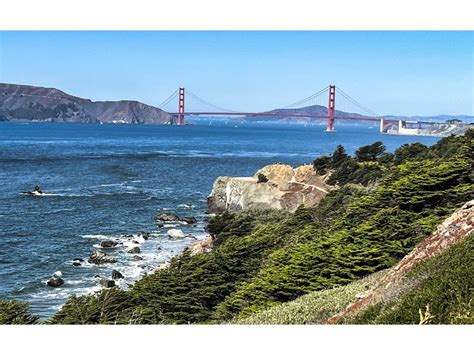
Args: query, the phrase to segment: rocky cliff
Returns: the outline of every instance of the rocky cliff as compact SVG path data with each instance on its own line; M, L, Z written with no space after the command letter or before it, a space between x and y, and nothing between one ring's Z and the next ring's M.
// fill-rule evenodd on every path
M158 108L136 101L123 100L119 101L95 101L69 95L57 89L22 85L0 83L0 120L26 120L48 122L109 123L150 124L169 124L172 120L172 115Z
M208 198L208 207L210 213L220 213L226 210L233 211L248 209L284 209L294 212L300 205L309 206L316 205L329 191L332 187L325 183L327 176L318 176L311 165L306 165L295 168L284 164L273 164L260 169L253 177L218 177L214 183L212 191Z

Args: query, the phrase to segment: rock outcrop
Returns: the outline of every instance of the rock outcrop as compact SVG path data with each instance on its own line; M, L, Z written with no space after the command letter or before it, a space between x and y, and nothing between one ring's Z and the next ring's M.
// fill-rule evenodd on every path
M134 247L129 250L128 249L128 253L133 254L139 254L141 251L139 247L137 246L135 247Z
M118 243L112 240L105 240L101 242L100 245L103 248L111 248L115 247Z
M451 246L462 241L474 232L474 200L471 200L442 223L438 227L436 231L422 241L407 255L384 275L376 285L363 294L359 296L357 301L349 305L342 311L329 319L327 323L334 323L341 319L355 314L362 310L369 305L384 299L389 299L403 292L409 286L405 281L405 276L413 267L421 262L425 261L447 249Z
M180 239L185 238L185 235L183 231L179 229L169 229L167 232L169 238L172 239Z
M54 276L52 278L47 281L47 285L51 287L58 287L64 284L64 280L60 277Z
M91 253L89 257L88 262L92 264L98 264L111 263L115 263L116 259L113 257L109 256L105 253L100 251L95 251Z
M178 221L181 219L176 214L170 213L160 213L160 214L154 217L155 222L156 221L167 222L173 222Z
M284 209L294 212L300 205L309 206L315 206L333 187L325 183L327 176L318 176L311 165L306 165L295 168L285 164L273 164L260 169L253 177L218 177L214 183L212 191L208 198L208 208L210 213L220 213L226 210L231 211L246 209L265 209L269 208Z
M213 241L213 237L209 236L204 239L199 241L196 241L187 246L186 251L190 251L189 252L191 256L208 253L212 251L214 246Z

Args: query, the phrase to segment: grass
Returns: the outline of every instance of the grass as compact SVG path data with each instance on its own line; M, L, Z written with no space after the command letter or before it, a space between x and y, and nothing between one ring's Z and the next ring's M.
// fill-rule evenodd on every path
M385 271L380 271L364 278L353 282L345 286L341 286L326 290L313 292L303 296L293 301L275 306L246 318L237 320L231 323L251 325L276 324L322 324L332 315L340 311L352 302L356 300L357 296L370 288L384 275Z

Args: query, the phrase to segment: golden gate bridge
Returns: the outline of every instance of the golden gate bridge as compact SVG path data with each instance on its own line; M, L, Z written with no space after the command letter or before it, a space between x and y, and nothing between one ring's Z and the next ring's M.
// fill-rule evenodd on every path
M277 109L258 112L249 112L245 110L232 110L214 104L202 98L190 90L182 87L173 92L170 96L161 103L158 107L172 114L173 118L172 124L179 125L186 125L185 116L242 116L248 118L279 118L283 117L288 118L300 118L312 120L324 120L326 123L326 132L335 132L335 124L336 120L363 121L375 122L380 124L380 129L383 133L388 127L399 125L399 119L385 119L366 107L339 88L337 90L338 100L338 110L336 110L336 85L329 85L321 90L303 99ZM199 110L193 109L185 110L190 100L196 102L207 109ZM177 111L166 109L168 105L178 100ZM433 124L433 122L417 122L421 124Z

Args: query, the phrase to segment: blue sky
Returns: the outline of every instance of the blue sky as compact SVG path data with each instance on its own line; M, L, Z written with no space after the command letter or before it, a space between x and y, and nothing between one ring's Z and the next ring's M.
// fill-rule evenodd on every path
M99 100L135 99L152 105L158 105L178 87L182 85L215 104L240 110L258 111L279 107L308 96L333 82L354 98L379 114L415 115L456 114L474 115L474 32L186 32L0 32L0 82L26 84L59 88L73 95Z

